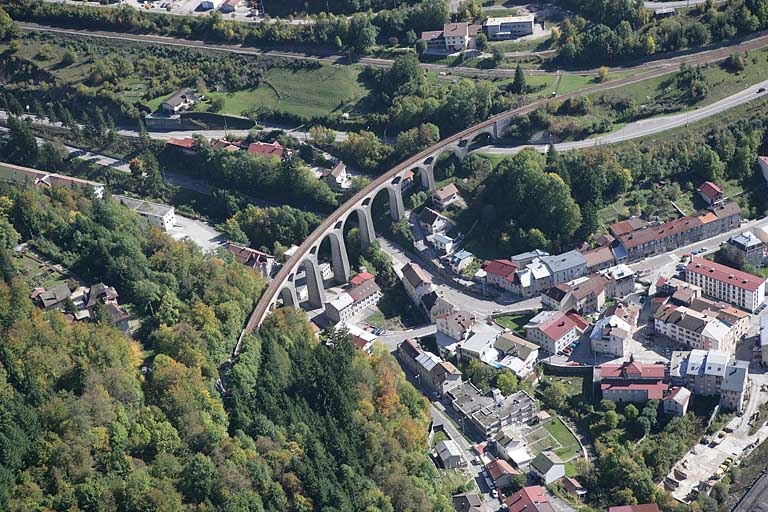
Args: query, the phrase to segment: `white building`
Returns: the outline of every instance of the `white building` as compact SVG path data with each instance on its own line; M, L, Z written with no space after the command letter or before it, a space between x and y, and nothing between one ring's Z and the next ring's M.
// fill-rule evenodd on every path
M539 477L546 486L553 483L565 476L565 464L553 451L543 451L536 456L531 463L530 468L532 473Z
M174 207L133 198L115 195L113 197L117 199L128 208L134 211L139 215L147 220L148 223L152 226L158 227L164 231L169 231L175 224L176 219Z
M501 40L517 38L523 36L533 34L534 30L535 15L531 14L529 15L493 18L489 18L483 23L483 27L489 39L494 40Z
M441 253L446 255L451 254L454 250L454 239L444 234L440 233L435 234L431 235L427 238L432 244L437 251Z
M687 412L690 403L691 391L685 387L675 387L670 389L670 393L663 398L663 410L665 413L680 417L684 416Z
M455 441L449 439L440 442L436 447L437 455L445 469L452 469L458 467L464 464L464 462L460 448Z
M530 374L533 370L538 359L539 351L539 347L535 344L519 337L512 333L502 333L495 341L494 346L499 353L498 357L500 358L497 365L507 368L514 372L518 377L523 378Z
M724 409L738 412L742 412L744 408L744 398L748 382L749 366L749 362L739 360L731 359L726 367L720 389L720 406Z
M601 319L596 323L590 335L591 348L594 353L606 354L618 357L625 357L629 355L631 349L632 331L632 325L616 315L612 315Z
M558 311L543 311L530 320L525 326L526 338L530 341L538 345L552 355L560 353L563 349L573 342L577 340L584 329L580 329L575 320L570 316Z
M449 23L444 25L443 30L443 36L445 40L445 46L447 50L456 51L466 49L468 46L470 41L469 26L465 21L461 23Z
M406 292L411 299L416 305L420 304L421 298L432 290L432 281L428 274L416 263L408 263L402 267L402 281Z
M693 257L691 261L686 268L686 280L691 283L702 288L705 294L717 299L731 303L753 313L765 300L765 279L739 270L698 257Z
M372 275L371 277L346 288L332 300L326 304L325 311L329 319L336 323L348 321L367 308L375 306L382 295L381 290L375 282Z

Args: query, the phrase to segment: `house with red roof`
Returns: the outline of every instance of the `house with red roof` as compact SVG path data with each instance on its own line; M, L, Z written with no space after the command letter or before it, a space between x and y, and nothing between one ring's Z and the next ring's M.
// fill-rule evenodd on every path
M261 142L253 142L248 145L247 150L248 153L253 155L274 157L282 159L287 150L278 142L275 141L271 143Z
M723 190L714 183L710 181L706 181L696 189L702 199L710 206L719 201L725 196Z
M502 488L510 486L512 483L512 477L521 474L521 472L513 467L504 459L496 459L486 465L486 469L491 479L495 484L496 488Z
M180 139L176 138L169 138L166 142L166 146L179 150L183 153L189 155L195 154L196 150L196 142L194 138L190 137L185 137Z
M640 505L629 505L609 507L608 512L660 512L658 505L654 504L642 504Z
M558 311L542 311L528 322L524 327L527 340L537 344L552 355L559 353L583 334L590 324L575 313L565 313Z
M546 495L543 488L539 485L526 487L504 500L509 512L555 512Z
M350 279L349 283L354 286L360 285L367 281L374 279L374 277L370 272L365 271L357 274Z
M654 399L659 400L663 399L669 389L669 384L665 378L665 364L644 364L631 358L630 361L619 364L604 364L599 367L600 375L601 389L604 399L619 403L631 402L636 403L643 403Z
M483 265L483 269L486 273L486 283L495 286L504 290L513 291L515 279L515 274L518 269L518 265L507 259L499 259L495 260L486 260Z

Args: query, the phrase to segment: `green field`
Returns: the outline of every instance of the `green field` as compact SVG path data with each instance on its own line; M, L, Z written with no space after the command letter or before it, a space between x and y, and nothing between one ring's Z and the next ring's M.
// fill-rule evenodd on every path
M244 111L261 106L266 106L280 111L307 117L327 115L348 105L352 105L367 95L367 91L358 81L359 68L355 67L331 65L325 65L315 70L293 70L282 68L273 68L267 72L266 82L256 89L239 91L232 93L211 93L212 98L218 96L224 99L224 107L221 112L230 114L241 115Z
M577 439L573 436L560 419L556 418L550 422L545 424L544 427L557 442L561 446L553 451L556 455L566 462L577 457L580 453L580 446Z
M533 314L521 314L519 315L508 315L500 316L495 318L496 323L517 333L524 334L524 330L523 328L533 316Z

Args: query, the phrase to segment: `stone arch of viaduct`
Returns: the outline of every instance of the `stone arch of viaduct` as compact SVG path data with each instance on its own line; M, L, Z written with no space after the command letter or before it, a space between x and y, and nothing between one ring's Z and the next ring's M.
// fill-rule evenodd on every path
M361 235L361 243L364 249L376 238L371 208L374 199L380 192L387 191L391 217L395 222L402 218L405 211L403 203L402 184L407 172L417 170L423 187L431 192L435 188L434 165L446 152L451 153L461 160L468 154L472 145L478 137L486 135L495 140L500 139L512 118L537 109L544 102L537 102L524 107L498 115L445 139L394 167L368 185L336 210L315 229L280 270L263 294L249 320L245 330L249 332L261 325L264 319L280 302L287 306L299 307L297 284L301 275L306 281L309 303L315 307L323 307L325 303L325 292L318 260L319 248L326 238L330 238L334 279L338 284L349 281L351 271L343 236L345 223L356 215Z

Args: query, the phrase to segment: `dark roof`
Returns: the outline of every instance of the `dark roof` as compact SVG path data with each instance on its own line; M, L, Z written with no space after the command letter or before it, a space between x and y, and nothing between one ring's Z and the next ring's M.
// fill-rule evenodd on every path
M431 284L431 279L418 264L412 263L407 263L402 270L404 279L408 282L411 287L415 289L422 284L426 283Z
M647 222L646 222L639 218L635 217L622 221L617 222L611 225L609 229L612 235L616 237L629 233L633 231L641 229L647 226Z
M438 219L443 218L447 220L447 218L441 215L437 212L429 208L425 208L422 212L419 217L419 221L424 224L433 225Z
M427 312L431 312L435 308L442 309L445 305L449 309L453 309L453 305L438 295L436 291L432 291L422 296L421 301L423 305Z
M452 503L456 512L481 512L482 502L480 497L477 493L463 493L452 496Z
M105 308L110 318L113 323L118 323L125 320L128 320L131 316L128 312L125 307L112 303L107 303Z
M381 290L374 280L368 280L360 284L352 287L346 290L355 302L359 302Z
M417 344L415 340L411 339L406 339L399 346L400 350L406 354L413 359L415 359L423 352Z
M557 302L561 302L565 298L569 291L570 287L565 284L561 283L554 286L548 288L542 291L542 295L546 296L551 299Z
M118 294L113 286L107 286L103 283L98 283L90 287L86 307L89 308L96 305L99 300L106 303L108 301L114 300L118 298Z
M171 97L161 103L167 104L175 108L182 104L182 102L186 101L188 97L192 96L195 92L191 89L186 87L177 90Z
M66 300L71 295L71 291L66 283L61 283L52 288L40 293L38 297L42 303L44 308L48 308L56 305Z
M639 505L629 505L610 507L607 512L659 512L658 505L654 504L643 504Z

